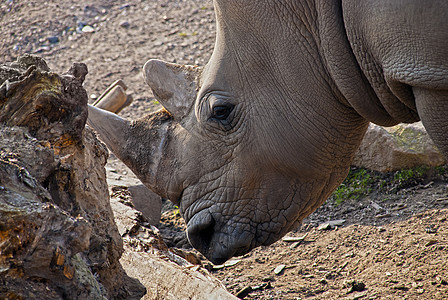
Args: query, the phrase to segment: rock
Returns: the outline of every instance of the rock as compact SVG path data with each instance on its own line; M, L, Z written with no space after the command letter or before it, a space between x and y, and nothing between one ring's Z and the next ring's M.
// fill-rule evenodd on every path
M132 199L131 200L135 208L143 214L143 215L151 225L157 225L159 222L161 217L162 203L162 198L150 190L144 185L140 184L140 185L129 186L128 189L131 194Z
M425 245L425 247L428 247L438 243L440 241L433 239L429 240Z
M119 26L123 28L128 28L130 27L130 23L127 21L124 21L120 22Z
M243 288L236 293L236 297L240 299L243 299L249 295L253 290L251 286L247 286Z
M119 8L120 10L129 8L130 6L131 8L131 4L127 3L125 4L120 6Z
M233 266L237 264L242 260L239 259L234 259L236 260L231 260L227 261L224 265L225 267L229 267Z
M379 210L378 211L383 209L380 205L372 201L371 204L371 205L375 210Z
M215 270L217 270L222 269L226 267L230 267L235 265L241 261L242 260L237 259L235 260L230 260L225 263L226 264L217 265L213 265L212 269Z
M47 38L48 42L52 44L55 44L59 42L59 37L57 36L51 36Z
M127 276L118 261L123 251L122 240L114 221L109 199L104 167L107 157L107 150L90 129L85 128L87 113L87 95L82 86L87 70L84 64L75 64L68 73L61 76L50 71L44 60L34 56L26 55L14 62L0 67L0 220L1 227L0 260L0 286L0 298L69 299L136 299L143 296L145 289L138 281Z
M277 276L278 275L285 269L286 265L282 264L280 265L278 265L274 270L274 272Z
M320 230L328 230L334 228L338 226L341 226L344 222L345 224L345 220L341 219L342 220L335 220L326 222L319 225L317 229Z
M412 168L419 166L439 166L445 164L446 160L436 147L426 132L421 122L411 124L401 124L388 128L370 124L366 134L357 153L352 164L355 166L362 167L381 172L386 172Z
M365 285L363 282L354 280L350 280L346 282L345 281L344 286L349 288L349 289L348 293L359 292L364 291L365 289Z
M92 26L88 25L86 25L82 27L81 31L84 33L94 33L95 31L95 30Z
M388 218L386 217L390 217L393 216L389 213L385 213L383 214L379 214L375 215L375 218L379 219Z
M139 212L142 217L144 218L145 222L151 225L158 225L161 217L162 201L161 197L157 195L148 189L142 184L137 185L133 185L127 186L121 185L119 186L115 185L110 188L112 200L111 201L116 199L120 202L127 205L129 207L134 208L133 212ZM118 212L114 210L115 214L119 213L125 217L126 213L122 211ZM128 181L122 183L125 184L130 182ZM132 213L132 217L134 217L134 213ZM109 179L108 182L112 182ZM113 203L110 204L113 206Z
M308 233L306 233L306 234L300 237L295 237L287 236L282 238L282 241L287 242L298 242L302 241L307 237Z

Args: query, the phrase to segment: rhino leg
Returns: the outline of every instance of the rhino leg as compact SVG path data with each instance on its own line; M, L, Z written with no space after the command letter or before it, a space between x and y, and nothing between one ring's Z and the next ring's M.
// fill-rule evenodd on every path
M448 107L448 90L437 90L414 87L413 90L416 101L416 104L419 115L426 129L431 137L445 157L448 157L448 129L447 125Z

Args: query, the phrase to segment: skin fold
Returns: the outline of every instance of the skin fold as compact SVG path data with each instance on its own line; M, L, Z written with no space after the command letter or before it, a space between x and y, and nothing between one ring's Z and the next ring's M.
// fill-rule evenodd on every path
M221 263L233 256L241 255L260 245L269 245L297 226L307 216L321 205L346 176L354 155L370 121L385 126L421 120L440 149L447 155L448 45L448 5L443 1L369 1L257 1L215 0L217 31L215 47L209 63L203 68L172 64L150 59L143 68L145 79L164 109L139 120L130 122L89 106L89 124L94 127L112 151L132 169L145 185L179 205L187 224L187 232L190 243L214 263Z

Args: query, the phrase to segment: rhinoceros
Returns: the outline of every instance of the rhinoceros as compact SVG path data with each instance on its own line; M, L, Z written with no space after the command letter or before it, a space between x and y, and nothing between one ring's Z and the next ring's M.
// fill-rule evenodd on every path
M413 1L377 0L373 1L281 0L214 0L217 30L215 47L209 62L203 68L168 63L154 59L147 61L143 68L145 80L164 108L141 119L129 121L94 107L89 107L89 122L115 155L130 167L143 183L161 196L177 204L187 224L187 233L190 243L214 263L221 263L233 256L243 255L255 247L271 244L299 225L302 220L322 204L347 175L351 161L370 122L385 126L391 126L401 122L410 123L421 120L432 138L444 154L448 155L448 1Z

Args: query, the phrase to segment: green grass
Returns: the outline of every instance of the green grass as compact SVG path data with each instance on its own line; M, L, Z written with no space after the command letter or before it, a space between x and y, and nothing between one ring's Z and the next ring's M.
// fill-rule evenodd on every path
M347 199L351 199L355 200L368 195L374 191L377 191L385 193L395 193L402 189L408 188L422 184L430 179L443 178L441 179L448 177L448 170L447 166L436 167L434 168L424 166L415 168L386 173L376 172L361 168L352 167L350 170L348 175L341 185L335 190L330 198L334 201L335 205L338 205Z
M351 169L348 175L341 185L336 189L332 196L336 205L341 204L344 200L349 199L357 199L371 192L371 184L375 182L376 178L371 175L366 169L359 169L351 168Z

